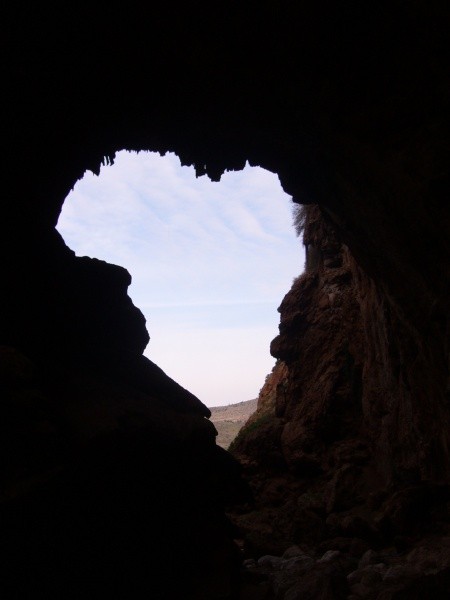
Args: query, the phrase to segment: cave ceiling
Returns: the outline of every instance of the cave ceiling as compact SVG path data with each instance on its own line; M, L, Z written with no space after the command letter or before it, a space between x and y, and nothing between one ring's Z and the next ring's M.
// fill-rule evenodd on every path
M97 173L102 162L111 160L118 149L176 152L183 164L194 165L197 172L218 180L225 169L241 169L247 161L277 173L286 192L302 203L316 202L325 208L358 258L375 274L383 269L390 286L400 268L425 304L430 302L430 295L443 295L442 267L449 254L447 238L449 219L445 196L447 186L449 77L445 62L449 9L443 3L415 2L408 5L396 1L388 7L320 2L239 4L190 2L183 5L109 7L107 12L93 7L47 13L44 7L10 9L3 22L3 113L4 219L7 244L16 243L19 235L16 224L26 233L55 226L65 196L88 168Z

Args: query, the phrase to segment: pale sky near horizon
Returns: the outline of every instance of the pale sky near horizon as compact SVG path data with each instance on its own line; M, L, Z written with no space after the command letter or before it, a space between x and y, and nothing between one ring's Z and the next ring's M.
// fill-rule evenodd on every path
M57 227L67 244L79 256L90 256L123 266L130 272L133 280L128 292L134 303L145 315L150 338L145 354L175 380L196 395L208 406L218 406L256 398L275 361L269 353L270 342L278 333L279 316L277 309L294 278L303 271L305 251L292 226L292 201L282 190L277 175L256 167L247 166L241 171L224 173L220 182L212 182L205 176L196 179L193 167L182 167L177 156L145 152L133 153L123 151L117 153L114 165L102 167L99 177L88 171L67 197Z

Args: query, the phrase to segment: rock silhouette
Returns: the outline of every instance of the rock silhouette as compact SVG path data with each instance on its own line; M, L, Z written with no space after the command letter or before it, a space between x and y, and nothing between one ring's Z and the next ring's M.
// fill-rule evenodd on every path
M292 494L300 476L319 481L329 471L325 526L338 532L354 529L356 538L366 540L365 525L338 517L365 503L373 486L373 504L382 510L377 531L405 553L428 526L441 539L447 530L445 491L449 483L448 323L449 287L448 120L449 80L447 57L449 9L444 3L419 0L408 5L395 1L387 8L337 3L261 4L187 2L175 8L168 3L110 5L107 12L93 5L60 10L9 3L2 14L2 176L1 235L2 286L0 312L3 470L2 485L3 597L81 598L91 596L213 599L236 598L239 585L239 560L232 539L238 534L225 516L225 507L249 500L237 462L214 444L215 433L203 404L141 356L149 338L142 315L126 295L130 279L125 269L73 255L54 229L65 196L88 168L95 172L120 149L175 152L184 163L217 181L225 169L241 169L246 161L278 173L283 189L301 204L317 204L342 250L342 267L333 242L308 240L309 271L283 301L280 336L271 348L291 373L286 394L277 393L276 416L263 422L269 443L260 448L261 486L271 487L272 503L283 502L287 471ZM313 487L298 489L299 527L317 545L324 535ZM413 594L448 597L448 574L442 569L435 577L424 565ZM343 559L337 580L327 565L321 589L313 575L305 588L312 594L346 594L342 579L349 566ZM302 379L299 351L307 354L306 339L321 368L308 383ZM340 339L338 355L331 349L325 366L313 330L323 341ZM378 571L353 576L360 595ZM271 541L278 557L285 551L285 526L280 523L280 536ZM261 547L267 539L263 520L252 545ZM295 403L301 389L306 415L298 415ZM315 390L326 390L320 407L314 405ZM427 543L417 546L416 560L421 564Z

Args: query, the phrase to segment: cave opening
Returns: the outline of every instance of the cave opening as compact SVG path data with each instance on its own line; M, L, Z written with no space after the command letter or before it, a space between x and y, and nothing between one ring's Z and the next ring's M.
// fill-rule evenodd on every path
M184 162L215 178L226 168L242 169L245 159L278 173L284 187L295 199L318 203L345 245L341 250L319 225L308 242L310 270L285 301L277 352L289 362L289 385L272 385L274 414L255 422L243 446L261 512L240 517L246 533L248 582L259 589L240 598L450 598L450 514L449 293L448 112L450 85L446 61L450 3L419 1L378 6L367 3L185 3L178 8L168 3L129 4L104 11L76 6L60 11L11 3L3 15L4 82L2 242L3 246L2 337L0 384L2 400L2 542L5 549L0 587L4 597L86 598L90 597L232 600L242 561L236 561L223 508L232 490L242 488L235 463L217 447L206 411L143 358L144 322L127 302L128 280L118 268L72 257L53 230L63 197L86 168L94 169L117 148L175 150ZM265 556L266 579L257 578L258 561ZM150 314L148 328L156 345L155 317Z
M274 363L268 345L277 334L279 317L277 308L293 279L301 273L304 261L303 246L296 237L292 222L292 202L281 186L277 175L258 167L247 166L241 171L226 171L219 182L213 182L205 175L197 178L192 167L183 167L175 154L121 151L117 153L113 164L103 164L98 177L88 170L66 199L57 228L70 248L79 256L87 256L125 267L133 277L128 292L134 303L144 314L151 339L144 354L210 407L237 403L255 399Z

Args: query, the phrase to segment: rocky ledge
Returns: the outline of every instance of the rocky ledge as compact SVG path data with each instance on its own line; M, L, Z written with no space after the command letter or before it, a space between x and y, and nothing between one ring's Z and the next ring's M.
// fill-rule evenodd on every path
M406 553L399 553L395 546L376 550L368 549L361 555L362 543L356 538L346 550L332 549L323 551L327 545L314 549L304 545L295 545L286 549L282 556L264 555L257 560L248 559L243 562L243 579L244 583L242 600L259 598L283 600L375 600L422 600L426 598L447 598L450 584L450 537L429 537ZM345 538L334 542L334 548L345 546Z

